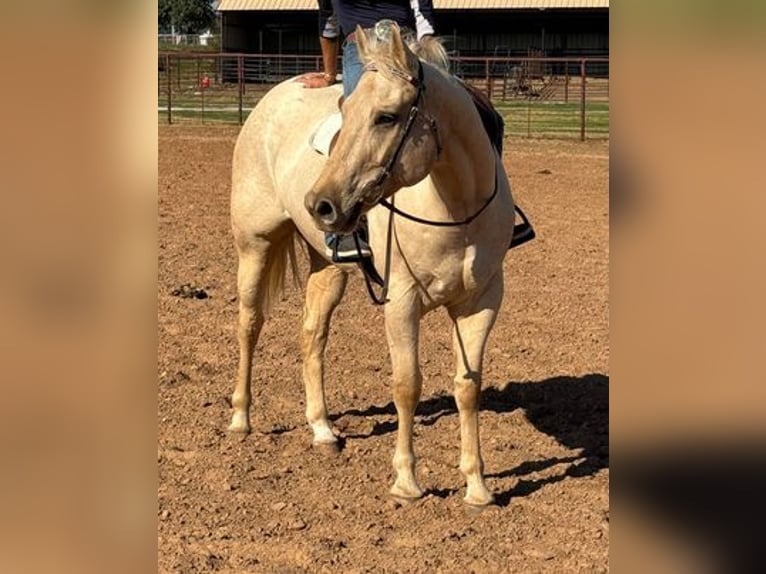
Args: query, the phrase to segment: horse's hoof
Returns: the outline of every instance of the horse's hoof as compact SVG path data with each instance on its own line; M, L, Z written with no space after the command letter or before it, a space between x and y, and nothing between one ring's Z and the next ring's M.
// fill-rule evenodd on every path
M411 503L423 497L424 493L417 485L412 485L408 487L403 487L395 483L390 490L390 494L398 500L402 502L406 502Z
M227 430L231 433L241 434L246 435L251 433L251 428L249 422L240 420L235 416L232 421Z
M310 424L313 436L313 442L315 445L337 443L338 439L329 424L321 423L316 423L314 424Z
M395 509L399 507L411 506L418 502L421 498L404 497L392 494L391 492L390 497L390 505Z
M481 510L489 506L493 505L495 501L494 496L489 492L487 491L483 493L467 495L464 499L465 504L469 507Z

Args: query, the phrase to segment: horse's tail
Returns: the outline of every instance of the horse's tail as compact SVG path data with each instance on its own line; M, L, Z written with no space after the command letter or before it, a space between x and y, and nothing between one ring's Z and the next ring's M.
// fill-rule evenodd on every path
M301 278L297 264L296 247L297 234L294 229L273 244L266 273L263 306L264 315L268 316L284 289L289 268L292 275L294 286L299 287L301 283Z

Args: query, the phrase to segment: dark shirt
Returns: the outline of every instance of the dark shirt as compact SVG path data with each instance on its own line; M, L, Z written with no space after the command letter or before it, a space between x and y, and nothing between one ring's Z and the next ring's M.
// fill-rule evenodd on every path
M364 28L371 28L380 20L389 19L398 23L402 27L417 31L418 39L427 34L434 34L435 30L432 0L319 0L319 29L321 37L330 38L337 38L340 31L345 35L352 33L358 25Z

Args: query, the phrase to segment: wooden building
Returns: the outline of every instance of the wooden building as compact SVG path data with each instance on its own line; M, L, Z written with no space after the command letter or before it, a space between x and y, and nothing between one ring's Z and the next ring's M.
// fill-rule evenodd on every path
M579 57L609 56L609 0L434 0L437 34L445 39L450 54L465 56L508 56L521 57L531 55ZM221 16L223 52L308 55L319 54L316 0L220 0L217 8Z

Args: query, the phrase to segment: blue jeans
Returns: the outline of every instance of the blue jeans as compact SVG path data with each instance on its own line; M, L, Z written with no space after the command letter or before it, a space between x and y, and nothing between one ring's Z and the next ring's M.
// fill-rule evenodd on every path
M356 42L345 42L343 46L342 61L342 76L344 97L348 97L356 87L363 72L363 64L360 59L358 53Z
M343 44L342 63L342 71L343 89L344 97L348 97L356 87L363 72L363 65L359 57L356 42L347 42ZM331 248L336 237L340 240L343 236L327 232L325 235L325 244ZM363 245L367 245L366 232L360 239ZM367 225L363 222L362 225Z

